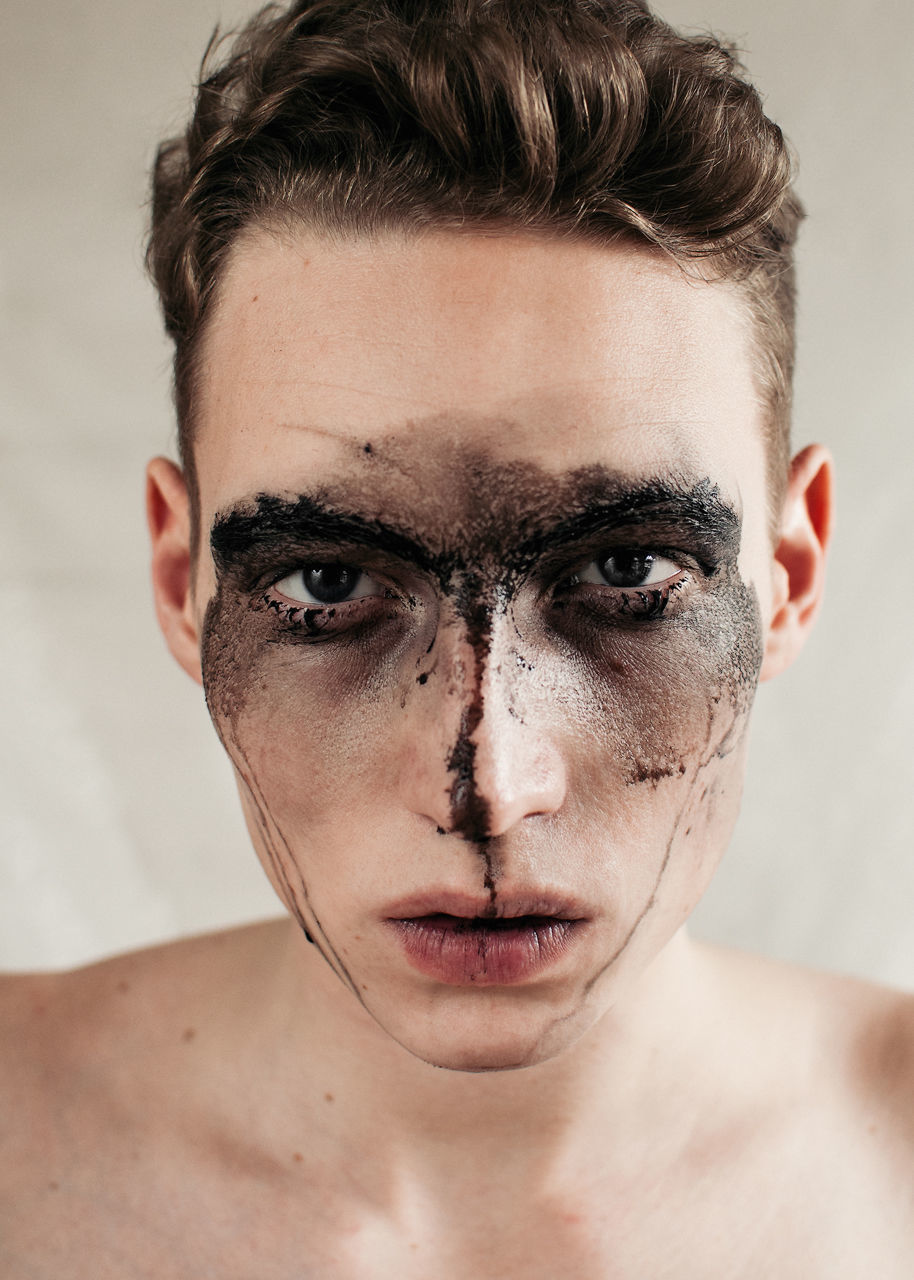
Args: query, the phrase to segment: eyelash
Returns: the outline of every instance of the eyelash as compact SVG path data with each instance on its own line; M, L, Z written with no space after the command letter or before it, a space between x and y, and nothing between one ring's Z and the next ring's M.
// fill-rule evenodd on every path
M554 597L552 603L554 610L563 611L573 606L599 623L606 624L611 621L634 624L658 621L676 612L680 595L691 585L692 576L684 569L678 576L659 585L646 588L607 588L584 592L580 585Z
M393 594L363 596L349 602L323 605L297 604L274 593L272 587L262 594L258 602L259 606L272 613L290 630L308 639L318 640L331 638L381 621L385 615L389 618L397 616L387 608L397 599Z

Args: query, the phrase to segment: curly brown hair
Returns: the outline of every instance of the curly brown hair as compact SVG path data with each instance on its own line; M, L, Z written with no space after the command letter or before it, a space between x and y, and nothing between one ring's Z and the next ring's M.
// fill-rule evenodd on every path
M684 37L654 15L641 0L298 0L289 7L266 6L237 34L220 61L226 42L214 35L204 58L194 111L186 132L160 146L154 170L148 264L159 293L167 329L175 343L175 391L181 455L195 497L192 449L195 366L208 310L223 265L239 233L251 224L302 220L317 230L368 235L390 229L497 225L612 242L624 239L648 243L706 278L737 280L753 313L759 389L764 400L771 499L776 511L786 478L794 343L793 245L803 210L792 191L790 151L731 49L712 37Z

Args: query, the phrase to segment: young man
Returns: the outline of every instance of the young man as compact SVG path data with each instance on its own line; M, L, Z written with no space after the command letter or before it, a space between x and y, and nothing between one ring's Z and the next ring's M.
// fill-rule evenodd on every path
M914 1020L907 997L696 946L682 928L724 852L737 811L753 690L797 655L818 607L831 511L831 462L817 445L786 461L792 341L791 248L798 220L783 142L722 48L678 37L632 0L443 4L326 0L259 17L204 82L189 132L160 154L150 259L174 339L183 468L158 458L148 470L154 582L160 621L175 657L201 685L235 772L253 843L286 911L283 920L119 958L73 974L8 979L1 996L4 1037L0 1255L4 1277L638 1277L904 1277L914 1251L911 1157Z

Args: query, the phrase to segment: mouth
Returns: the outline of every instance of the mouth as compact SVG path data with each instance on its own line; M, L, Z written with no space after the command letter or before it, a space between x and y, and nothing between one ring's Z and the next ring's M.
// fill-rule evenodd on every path
M497 915L493 904L468 901L442 903L442 901L405 904L387 917L387 923L397 934L407 961L426 976L449 985L493 986L517 984L540 976L566 955L588 920L573 904L541 900L508 899L498 904Z

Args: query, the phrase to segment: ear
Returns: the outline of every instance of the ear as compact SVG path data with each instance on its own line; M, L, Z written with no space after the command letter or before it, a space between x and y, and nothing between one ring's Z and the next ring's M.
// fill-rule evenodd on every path
M152 460L147 467L146 499L147 517L152 549L152 579L157 617L171 653L186 672L198 683L202 683L199 652L199 640L193 608L190 538L190 506L187 485L182 471L170 460L160 457Z
M831 535L834 512L834 470L831 455L822 445L809 445L792 460L787 492L782 511L779 541L774 553L773 576L773 603L760 678L766 680L786 669L798 655L811 630L823 598L826 554Z

